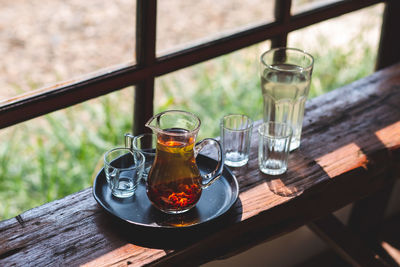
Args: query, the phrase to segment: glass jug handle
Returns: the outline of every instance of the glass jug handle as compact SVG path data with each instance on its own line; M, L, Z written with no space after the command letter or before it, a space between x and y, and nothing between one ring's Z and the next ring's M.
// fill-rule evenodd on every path
M203 180L201 184L201 185L203 189L208 187L222 175L224 164L224 153L222 153L222 148L220 143L216 140L212 138L206 138L196 143L194 150L195 156L196 158L198 154L206 145L212 144L217 148L218 152L218 163L214 171L211 172L202 176Z
M132 151L133 147L133 140L135 136L131 135L133 134L125 133L124 138L125 136L125 146L126 148L130 148Z

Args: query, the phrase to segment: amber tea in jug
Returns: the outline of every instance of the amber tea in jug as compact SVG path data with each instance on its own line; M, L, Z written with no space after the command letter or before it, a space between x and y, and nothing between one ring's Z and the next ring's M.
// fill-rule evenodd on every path
M149 199L155 207L164 212L174 214L181 213L193 208L201 197L202 189L208 186L215 180L221 176L223 164L223 160L219 142L213 139L205 139L196 144L195 141L200 125L200 121L197 116L189 112L172 110L161 113L153 117L146 125L154 130L157 134L156 156L152 167L149 173L147 183L147 194ZM213 144L217 147L220 160L216 170L210 174L202 176L196 163L196 157L199 151L207 144Z
M180 210L193 205L199 200L201 193L200 183L201 179L200 174L197 168L193 151L194 141L194 137L184 138L174 138L182 140L171 140L174 139L164 135L158 138L157 148L158 156L155 163L156 168L153 168L151 177L157 177L155 182L149 183L148 190L149 196L156 205L168 210L173 209ZM183 132L186 130L180 129L168 129L167 132Z

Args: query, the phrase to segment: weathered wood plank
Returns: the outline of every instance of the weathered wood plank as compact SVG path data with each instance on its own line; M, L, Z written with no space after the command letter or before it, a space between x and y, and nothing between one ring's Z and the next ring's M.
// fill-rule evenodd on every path
M35 266L74 265L100 266L105 265L123 266L160 265L187 262L198 264L225 255L238 252L264 241L285 233L377 191L393 181L393 176L385 175L392 169L400 169L394 162L400 160L400 65L396 65L350 85L309 101L306 114L301 148L291 153L288 173L275 177L262 174L257 167L257 134L254 135L248 166L236 171L240 187L240 196L230 213L215 222L188 230L159 231L131 226L115 220L97 205L88 189L23 213L20 217L0 222L0 266L31 264Z

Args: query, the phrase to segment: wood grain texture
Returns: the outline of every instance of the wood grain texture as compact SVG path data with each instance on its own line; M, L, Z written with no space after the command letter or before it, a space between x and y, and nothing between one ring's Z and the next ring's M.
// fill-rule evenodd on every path
M250 157L248 165L234 170L240 185L239 199L230 212L216 221L189 229L150 229L129 225L110 216L98 206L92 196L90 188L23 213L15 218L0 222L0 266L22 265L43 266L72 265L101 266L119 266L166 265L175 264L196 265L213 259L238 253L259 243L289 232L301 226L382 189L386 185L392 183L396 176L386 174L400 170L400 65L395 65L345 87L309 101L307 106L301 147L290 155L288 172L276 177L264 175L258 170L257 155L257 135L254 131Z

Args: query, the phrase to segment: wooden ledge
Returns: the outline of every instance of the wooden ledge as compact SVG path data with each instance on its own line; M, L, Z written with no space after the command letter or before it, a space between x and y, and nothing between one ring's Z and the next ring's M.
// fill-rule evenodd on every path
M15 218L0 222L0 266L31 264L35 266L76 265L98 266L103 265L169 265L175 263L189 262L195 265L242 251L257 244L284 234L353 202L379 191L399 176L400 146L400 65L395 65L354 83L314 99L308 102L304 124L301 148L291 153L288 172L284 175L273 177L262 174L258 169L257 156L257 134L253 135L250 158L247 166L234 170L240 185L240 197L230 212L217 221L188 230L177 229L173 231L146 229L125 224L116 220L99 207L92 196L91 188L25 212Z

